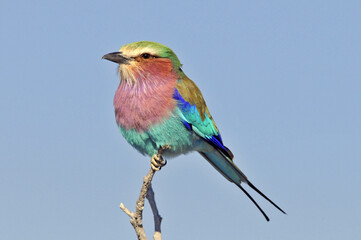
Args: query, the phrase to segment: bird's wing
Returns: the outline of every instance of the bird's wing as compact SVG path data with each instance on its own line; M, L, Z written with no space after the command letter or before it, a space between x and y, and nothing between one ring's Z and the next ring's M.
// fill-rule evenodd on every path
M184 125L187 129L196 133L215 148L215 150L203 152L199 153L213 165L225 178L234 183L243 191L263 214L267 221L269 221L268 217L265 213L251 196L241 185L241 182L245 182L253 189L283 213L286 213L259 190L250 182L240 169L232 162L233 156L232 152L224 146L219 132L211 115L207 107L199 88L188 77L184 76L181 80L178 81L173 97L178 102L178 106L181 112Z
M178 81L173 97L178 102L178 106L181 111L184 125L186 126L188 130L193 131L205 140L232 160L233 156L232 152L226 147L224 145L219 131L207 107L204 99L199 89L194 82L184 75L184 77Z

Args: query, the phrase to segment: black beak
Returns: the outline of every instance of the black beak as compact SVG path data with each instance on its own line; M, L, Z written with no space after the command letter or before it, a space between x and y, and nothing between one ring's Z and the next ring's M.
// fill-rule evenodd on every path
M111 52L113 53L109 53L103 56L102 59L104 59L120 64L130 64L128 63L131 59L126 57L122 55L122 52Z

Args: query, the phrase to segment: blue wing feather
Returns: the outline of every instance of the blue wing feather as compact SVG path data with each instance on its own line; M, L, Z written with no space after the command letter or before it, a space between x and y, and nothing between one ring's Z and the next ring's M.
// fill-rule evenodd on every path
M194 131L206 141L224 154L232 159L233 157L228 149L224 145L220 134L215 128L211 119L209 119L207 115L203 121L202 120L197 109L195 105L192 105L183 98L176 88L173 97L176 101L177 99L179 109L180 109L183 115L183 123L186 128L190 131Z

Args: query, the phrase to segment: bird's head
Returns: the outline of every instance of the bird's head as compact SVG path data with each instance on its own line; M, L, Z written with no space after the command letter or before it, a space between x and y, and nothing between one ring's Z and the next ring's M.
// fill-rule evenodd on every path
M103 56L102 58L119 64L118 70L122 80L130 84L135 84L139 81L146 81L151 78L160 78L168 77L171 75L179 77L182 73L181 69L181 64L178 58L171 49L159 43L147 41L142 41L138 42L135 42L122 46L119 51L110 53Z

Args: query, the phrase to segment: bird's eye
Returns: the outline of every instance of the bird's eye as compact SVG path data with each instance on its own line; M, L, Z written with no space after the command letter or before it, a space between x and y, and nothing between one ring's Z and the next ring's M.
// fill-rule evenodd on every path
M151 55L147 53L144 53L141 55L143 59L149 59Z

